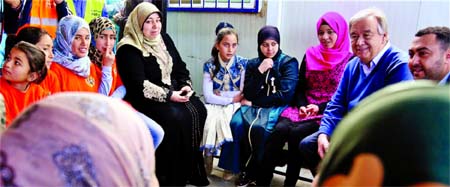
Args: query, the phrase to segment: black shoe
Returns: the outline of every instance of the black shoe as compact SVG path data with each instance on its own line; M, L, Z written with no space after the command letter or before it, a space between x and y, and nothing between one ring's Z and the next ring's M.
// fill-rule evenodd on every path
M237 181L235 183L237 187L256 186L255 180L251 179L247 176L245 172L242 172L239 177Z

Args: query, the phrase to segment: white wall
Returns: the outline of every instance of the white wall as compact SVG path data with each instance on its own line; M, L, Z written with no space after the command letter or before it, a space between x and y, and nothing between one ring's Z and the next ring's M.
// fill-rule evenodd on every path
M279 17L268 19L268 24L274 25L278 25L281 33L281 47L286 53L301 59L309 46L318 45L315 25L319 17L328 11L335 11L341 13L347 21L354 14L363 8L376 7L384 11L388 20L388 26L391 43L404 50L407 51L415 33L420 29L429 26L450 26L450 1L446 0L419 0L397 1L376 1L358 0L336 1L329 0L313 1L310 0L306 1L284 0L286 1L269 0L268 6L268 12L276 12L271 14Z
M237 30L239 35L239 39L238 54L245 57L256 57L257 53L256 48L257 38L256 34L261 27L266 24L266 17L264 13L254 14L232 13L207 13L175 12L168 12L167 31L174 41L183 59L187 64L196 92L201 93L202 87L203 63L211 57L211 49L215 40L215 28L219 22L224 21L231 23Z
M257 56L257 47L256 36L259 29L266 24L278 26L281 33L281 48L284 52L301 60L307 47L318 44L315 26L318 18L327 11L336 11L341 13L347 20L359 10L370 7L377 7L384 11L388 20L389 33L392 43L406 51L416 31L427 26L444 25L450 27L450 0L410 0L406 1L392 0L378 1L358 0L279 0L270 0L263 4L261 12L257 14L223 13L174 12L168 12L167 28L183 58L187 63L192 76L195 90L201 94L202 67L204 62L210 57L210 51L215 38L214 30L218 22L225 21L232 23L239 33L239 43L238 54L245 57L252 58Z

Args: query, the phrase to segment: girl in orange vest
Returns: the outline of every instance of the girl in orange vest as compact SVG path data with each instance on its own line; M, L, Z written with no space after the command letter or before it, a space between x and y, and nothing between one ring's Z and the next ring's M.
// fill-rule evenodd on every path
M53 41L49 33L45 30L41 28L35 27L26 27L21 30L18 33L13 39L9 40L13 44L7 44L11 46L20 41L25 41L35 45L42 50L43 50L46 55L46 66L48 70L46 78L39 85L47 91L52 94L61 91L60 88L61 87L58 78L54 72L50 70L53 58Z
M89 49L89 55L91 62L95 64L97 72L97 74L102 74L102 70L106 70L107 73L111 71L112 81L111 89L107 92L100 94L111 96L117 98L124 98L126 91L118 74L117 69L115 62L115 55L113 51L114 46L116 42L116 31L115 26L112 21L107 18L103 17L99 17L92 20L89 24L90 28L92 37L91 42ZM102 81L108 81L103 79L102 79Z
M45 77L47 73L47 69L45 65L45 53L34 45L23 41L14 46L11 51L3 66L2 73L2 77L0 77L0 93L4 96L6 112L6 128L10 122L25 108L29 105L43 98L49 94L42 87L38 85Z
M88 51L90 43L91 37L89 26L82 18L70 15L61 19L58 26L56 38L54 42L54 62L50 69L56 73L61 84L61 91L80 91L106 93L110 91L112 82L111 73L111 67L106 65L102 66L102 74L97 74L96 67L90 60L88 56Z

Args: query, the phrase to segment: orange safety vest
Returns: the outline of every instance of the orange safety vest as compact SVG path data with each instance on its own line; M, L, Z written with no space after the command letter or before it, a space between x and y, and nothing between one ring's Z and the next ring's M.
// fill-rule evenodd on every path
M56 31L58 23L58 17L56 8L56 4L54 0L32 0L31 8L30 13L30 18L29 23L25 24L18 29L17 33L22 29L26 27L31 26L38 27L44 29L50 34L53 39L56 35Z

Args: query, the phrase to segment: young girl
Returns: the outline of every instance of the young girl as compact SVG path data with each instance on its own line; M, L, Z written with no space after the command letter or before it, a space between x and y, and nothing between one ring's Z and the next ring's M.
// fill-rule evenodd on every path
M81 91L105 93L109 93L112 84L111 71L111 67L106 66L102 67L102 75L98 75L94 64L90 60L88 56L88 51L90 43L91 37L89 26L82 18L70 15L61 19L58 26L57 35L54 44L54 62L57 62L53 64L50 69L54 71L61 83L61 91Z
M241 92L243 88L243 81L245 74L245 67L248 60L236 55L235 55L238 44L238 36L236 32L233 28L222 28L217 34L216 40L211 52L212 58L207 61L204 65L203 88L203 92L208 113L205 124L202 142L200 149L205 150L205 161L207 168L207 173L210 173L212 168L212 155L215 155L220 147L224 142L229 142L233 141L232 134L229 125L232 115L240 106L240 102L243 97ZM218 27L222 26L227 24L219 24Z
M50 69L53 59L53 41L49 33L45 30L41 28L35 27L25 27L19 31L15 37L13 42L16 43L20 41L25 41L35 45L42 50L43 50L46 55L46 66L48 71L46 76L44 80L40 84L40 86L52 94L60 91L60 83L56 74L52 71Z
M45 77L47 73L47 69L45 65L45 55L43 51L32 44L25 42L18 42L11 50L4 64L3 63L2 75L0 78L0 93L4 96L6 111L6 126L7 128L14 118L26 107L34 102L43 98L49 94L43 88L38 85Z
M99 17L92 20L89 25L93 39L91 40L91 44L89 48L89 55L91 62L95 64L97 74L102 74L102 70L104 69L112 73L112 82L111 89L107 92L102 94L118 98L123 98L126 92L121 80L118 74L115 62L115 55L113 51L114 46L116 42L116 30L114 25L112 21L107 18L103 17ZM102 81L106 81L103 78Z
M297 59L283 53L280 47L280 35L277 27L271 26L264 26L258 33L258 57L249 61L246 68L244 90L243 88L244 98L241 102L242 106L235 112L231 120L230 124L233 134L233 142L224 144L219 161L219 167L230 170L234 173L242 172L237 182L237 186L245 186L256 180L257 175L260 169L265 145L268 137L273 130L276 122L280 113L285 109L292 99L298 79L298 63Z
M338 13L334 12L326 12L318 21L316 26L319 45L308 48L301 64L299 74L299 79L293 101L291 102L289 107L282 112L276 126L267 143L263 161L263 168L257 184L263 186L270 185L274 169L281 157L283 146L288 142L288 150L285 186L295 186L299 175L302 164L302 157L299 152L298 145L302 139L318 130L320 120L327 104L336 90L345 67L352 55L350 51L350 43L347 23L343 17Z

